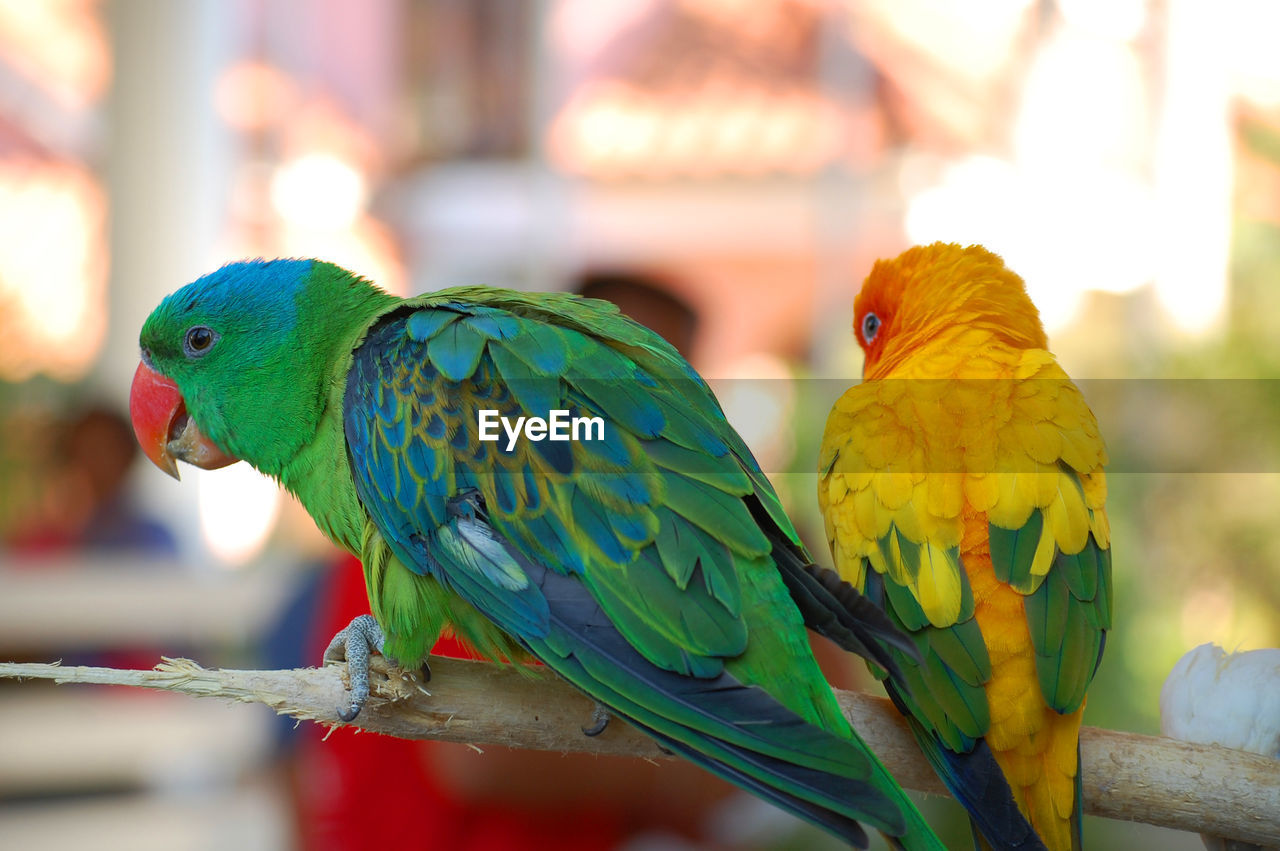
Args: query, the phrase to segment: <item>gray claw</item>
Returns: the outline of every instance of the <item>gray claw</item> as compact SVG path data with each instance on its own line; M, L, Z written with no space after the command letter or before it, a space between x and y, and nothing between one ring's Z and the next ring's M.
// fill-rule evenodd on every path
M607 727L611 719L611 715L607 707L599 702L595 702L592 717L592 726L581 728L583 733L589 737L594 737L600 735Z
M338 707L336 711L339 718L348 723L354 720L367 702L370 692L370 652L380 652L385 640L383 631L371 615L362 615L353 619L348 626L334 636L324 654L325 661L346 659L351 700L347 707Z

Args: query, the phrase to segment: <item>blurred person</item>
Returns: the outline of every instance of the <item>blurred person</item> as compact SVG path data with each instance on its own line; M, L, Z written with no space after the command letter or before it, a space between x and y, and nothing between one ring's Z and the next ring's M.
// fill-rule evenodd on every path
M696 362L693 357L700 324L698 314L692 306L672 292L669 279L658 273L640 272L621 269L602 269L583 273L572 290L581 296L609 301L618 306L621 312L659 334L676 348L697 369L705 365Z
M46 478L46 490L31 503L31 515L21 522L7 543L14 553L29 555L52 555L77 550L145 552L154 555L175 555L178 549L172 532L137 506L127 487L128 475L138 455L138 446L128 419L111 407L92 405L54 425L59 434Z
M10 554L18 556L19 569L63 568L69 564L63 557L80 555L86 562L97 556L176 557L178 550L176 538L166 526L139 507L128 487L129 474L140 452L129 420L114 408L93 404L53 422L54 439L49 457L41 460L45 469L41 479L43 486L28 500L27 513L5 543ZM78 645L57 648L65 664L137 669L150 669L163 654L190 655L191 649L179 643L157 646L125 643L90 650ZM160 694L115 686L117 693L131 700L160 700Z

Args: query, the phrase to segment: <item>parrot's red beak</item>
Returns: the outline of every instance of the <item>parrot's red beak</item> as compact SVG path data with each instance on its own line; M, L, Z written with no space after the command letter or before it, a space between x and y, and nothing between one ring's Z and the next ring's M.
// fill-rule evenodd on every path
M225 452L206 437L188 414L184 400L174 382L156 372L143 361L135 372L130 394L130 414L135 434L144 453L160 469L178 480L179 474L176 461L180 460L204 469L217 469L240 460Z

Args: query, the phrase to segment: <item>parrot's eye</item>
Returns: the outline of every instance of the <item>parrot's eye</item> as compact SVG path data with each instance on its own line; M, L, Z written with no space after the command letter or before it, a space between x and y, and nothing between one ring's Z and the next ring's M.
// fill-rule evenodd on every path
M874 339L878 332L882 324L880 319L876 314L868 312L863 318L861 325L861 334L863 339L866 344L870 344Z
M198 357L204 355L218 339L219 335L208 326L195 326L187 330L183 345L185 354L189 357Z

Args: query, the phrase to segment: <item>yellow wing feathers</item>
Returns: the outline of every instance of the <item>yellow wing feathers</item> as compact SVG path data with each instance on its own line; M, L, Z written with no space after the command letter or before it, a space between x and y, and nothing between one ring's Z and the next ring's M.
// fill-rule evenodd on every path
M1093 416L1080 393L1048 352L1030 349L1003 366L988 356L986 365L995 375L988 378L890 378L854 386L837 402L824 435L819 500L839 570L845 579L862 587L862 559L866 558L873 569L908 587L936 626L959 609L959 564L952 551L959 547L965 510L985 514L990 523L1006 529L1021 529L1037 509L1045 518L1030 572L1038 581L1047 574L1056 552L1072 554L1082 551L1091 532L1101 548L1109 546L1109 529L1104 508L1106 451ZM901 558L903 541L916 546Z

